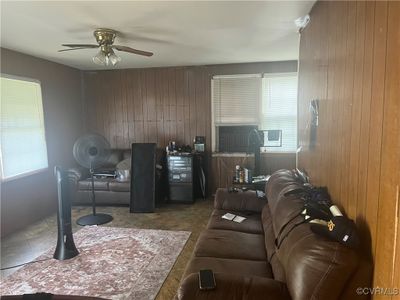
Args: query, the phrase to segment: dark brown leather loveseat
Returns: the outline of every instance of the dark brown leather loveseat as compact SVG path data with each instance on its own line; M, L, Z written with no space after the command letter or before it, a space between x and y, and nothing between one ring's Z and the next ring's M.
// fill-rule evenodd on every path
M120 182L116 179L112 177L97 177L94 181L94 186L96 201L97 204L104 205L128 205L130 202L130 181L124 182ZM71 180L70 189L71 200L73 205L91 204L91 199L90 195L91 191L91 183L89 171L90 170L80 167L69 168L69 176ZM165 172L166 166L165 159L165 151L162 149L156 149L156 176L155 180L156 190L156 201L161 201L165 194ZM96 173L105 173L115 171L117 166L120 162L131 158L131 149L112 149L108 160L100 167L96 169Z
M359 287L367 287L370 282L370 265L361 258L356 251L312 232L309 223L303 223L297 226L292 227L304 219L299 213L303 210L303 201L299 195L283 195L288 191L301 185L290 170L281 170L272 175L266 187L267 200L258 198L254 191L228 193L226 189L218 189L215 198L215 209L212 214L206 230L200 235L192 257L187 267L175 299L183 300L206 299L255 299L280 300L291 299L298 300L363 299L367 296L358 296L355 290ZM215 275L216 285L215 290L203 291L199 289L198 273L200 269L212 269ZM227 211L248 218L240 224L220 218Z

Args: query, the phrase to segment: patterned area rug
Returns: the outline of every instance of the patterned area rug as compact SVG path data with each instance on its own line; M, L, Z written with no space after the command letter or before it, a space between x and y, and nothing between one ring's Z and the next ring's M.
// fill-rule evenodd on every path
M190 232L182 231L150 230L142 229L89 226L82 229L74 235L75 243L81 254L69 260L59 261L54 259L27 265L4 279L0 286L1 295L14 295L27 293L46 292L54 294L93 296L109 299L136 299L141 300L154 299L190 235ZM52 249L36 259L51 258L55 249Z

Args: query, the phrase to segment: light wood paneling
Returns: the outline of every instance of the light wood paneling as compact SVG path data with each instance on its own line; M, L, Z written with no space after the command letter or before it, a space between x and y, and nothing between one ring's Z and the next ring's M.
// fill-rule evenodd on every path
M356 221L362 236L362 249L375 263L373 286L400 288L399 231L400 140L400 125L399 121L400 107L400 2L370 1L341 2L337 1L320 1L312 8L310 25L301 33L299 71L299 142L303 149L299 156L299 166L306 170L315 184L327 186L335 202L345 210L348 215ZM317 136L317 146L310 148L309 122L310 122L309 104L312 99L320 99L319 126ZM375 295L374 299L400 299L393 296Z

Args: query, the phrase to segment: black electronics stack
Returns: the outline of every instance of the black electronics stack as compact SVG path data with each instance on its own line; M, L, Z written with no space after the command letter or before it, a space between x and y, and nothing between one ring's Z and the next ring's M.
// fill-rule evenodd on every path
M194 199L193 177L193 155L185 153L175 153L171 154L168 154L167 160L168 166L169 195L170 202L185 203L193 203Z

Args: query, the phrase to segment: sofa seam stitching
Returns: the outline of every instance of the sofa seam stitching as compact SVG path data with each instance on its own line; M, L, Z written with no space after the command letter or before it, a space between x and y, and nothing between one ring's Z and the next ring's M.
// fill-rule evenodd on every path
M334 256L332 258L328 267L328 268L317 284L311 297L311 299L316 299L315 297L317 292L318 292L322 282L324 281L327 276L331 271L333 268L333 263L335 262L337 254L338 254L338 245L336 245L335 250Z

